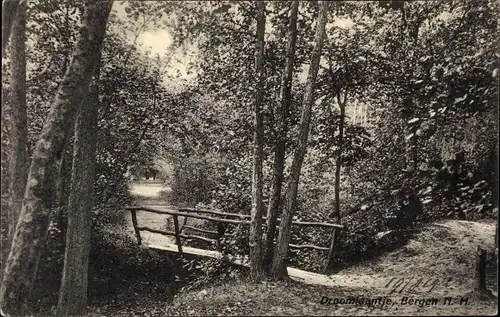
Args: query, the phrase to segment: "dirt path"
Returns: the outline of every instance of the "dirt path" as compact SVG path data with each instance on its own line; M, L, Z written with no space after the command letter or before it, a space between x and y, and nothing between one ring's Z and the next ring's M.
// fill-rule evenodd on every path
M464 293L471 289L473 284L475 251L478 244L488 248L492 248L495 229L494 223L449 220L430 225L417 235L404 247L394 252L389 253L373 261L354 266L330 276L318 274L289 267L288 271L291 278L304 283L325 286L347 287L353 289L372 289L378 292L397 293L405 292L404 284L408 284L407 288L419 284L411 290L417 294L423 294L439 296L452 296ZM167 189L161 184L141 184L131 184L131 192L140 200L142 205L154 206L160 208L170 208L164 205L158 205L158 196L161 191ZM146 232L141 232L145 244L155 248L173 251L177 250L173 238ZM168 216L142 212L138 212L138 223L154 228L164 230ZM190 248L185 252L216 258L220 257L219 252ZM133 235L131 217L128 213L129 232ZM144 199L154 199L153 204L145 204Z
M139 204L141 205L155 207L160 199L160 193L163 191L168 191L172 189L160 182L154 181L149 182L134 183L130 184L129 191L135 198L135 204ZM138 211L137 213L138 225L147 226L153 229L162 230L166 230L167 221L170 217L168 215L164 215ZM168 245L174 243L174 238L144 231L142 231L141 235L144 245ZM130 211L125 213L125 217L127 224L127 233L135 238ZM175 209L174 205L171 209Z
M476 246L480 245L488 249L492 248L495 227L494 223L458 221L444 221L427 226L404 247L371 261L354 266L332 276L326 276L289 268L288 271L293 279L309 284L283 284L266 282L258 284L236 281L214 286L207 285L204 290L187 292L176 298L167 313L173 316L181 315L206 316L226 314L231 315L282 315L371 316L409 316L428 315L457 316L461 315L492 316L498 312L496 299L477 297L473 292L473 284ZM354 302L348 303L353 299L375 299L375 304L370 305Z
M160 192L163 191L169 191L172 189L163 183L159 182L149 182L142 182L134 183L130 184L129 190L131 194L139 198L159 198Z

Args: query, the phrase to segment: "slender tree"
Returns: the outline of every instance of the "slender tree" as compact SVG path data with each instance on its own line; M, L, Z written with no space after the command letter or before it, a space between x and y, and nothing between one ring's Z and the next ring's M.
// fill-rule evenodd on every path
M302 112L299 127L299 138L292 165L290 178L288 185L279 231L277 245L274 256L271 271L272 276L276 278L282 278L287 275L286 266L286 257L288 252L291 232L291 226L293 214L296 207L296 199L298 191L298 186L302 165L307 149L309 129L314 98L314 93L324 39L325 37L325 28L327 21L328 1L321 1L315 36L315 42L311 58L311 63L309 68L305 92L302 104Z
M341 214L340 213L340 181L342 162L343 143L344 133L345 117L346 105L346 101L348 92L346 88L345 93L343 100L341 100L340 92L337 92L337 97L338 103L340 110L339 135L339 139L338 154L336 161L335 180L335 218L335 222L339 222Z
M280 92L281 103L278 112L279 118L277 130L278 130L278 138L275 145L274 154L273 171L272 190L267 212L266 251L265 262L266 260L266 269L269 269L274 252L274 243L276 232L277 219L281 202L282 184L283 186L286 145L286 139L288 127L287 124L288 116L291 100L292 82L294 66L295 50L297 39L297 19L298 15L299 1L293 1L289 18L287 51L286 56L286 65L282 77L282 82Z
M264 209L263 206L263 172L262 172L264 156L263 148L264 142L263 101L263 88L264 84L263 69L265 23L266 19L265 14L265 1L257 1L257 23L255 61L256 85L254 109L254 143L253 156L252 191L251 225L249 238L250 250L250 265L251 275L254 280L259 280L263 277L262 256L262 226Z
M495 154L495 166L494 175L496 180L498 180L500 174L499 169L500 160L499 153L498 136L499 128L497 124L496 127L497 142L495 142L495 146L496 150ZM493 191L493 208L499 209L500 187L497 181ZM498 244L499 236L498 238L499 230L499 224L500 218L497 218L496 228L495 233L495 240L494 244L497 257L497 266L498 264ZM500 94L500 80L497 79L497 94Z
M46 240L49 220L48 214L52 196L50 194L51 188L47 188L50 182L50 170L55 162L56 157L63 149L65 141L74 125L78 107L83 99L87 96L96 61L100 53L108 18L113 1L87 0L85 7L85 11L79 38L75 47L70 64L56 95L33 153L25 194L19 219L6 265L0 292L1 315L25 315L27 307L37 270L39 259Z
M339 132L338 137L339 139L335 169L335 179L334 190L335 200L334 211L331 216L332 216L335 223L340 223L341 218L340 207L340 180L342 164L342 158L344 146L344 132L346 112L346 106L348 94L348 90L347 85L344 89L344 97L342 98L340 89L335 89L336 91L337 102L339 106L340 110ZM336 238L337 230L335 230L332 237L330 246L326 261L324 265L323 272L326 273L330 263L334 256L335 252L335 242ZM332 82L336 81L335 80L330 63L330 74Z
M8 215L9 230L7 247L10 245L21 207L27 175L27 151L26 147L28 134L27 127L26 86L26 2L22 0L17 9L12 26L11 53L12 58L11 65L11 88L10 99L11 111L10 122L11 128L10 132L11 142L11 147L9 155L9 166L10 170L9 185L9 198Z
M27 129L26 90L26 49L25 45L26 37L26 2L22 1L19 5L15 12L15 16L12 17L12 44L10 50L10 56L15 56L11 62L10 68L11 72L10 81L11 88L9 96L4 96L10 98L9 120L8 122L9 128L8 132L10 142L8 151L9 167L9 171L7 187L8 199L7 204L1 212L6 214L4 227L6 236L2 240L2 263L5 263L20 209L26 180L26 159Z

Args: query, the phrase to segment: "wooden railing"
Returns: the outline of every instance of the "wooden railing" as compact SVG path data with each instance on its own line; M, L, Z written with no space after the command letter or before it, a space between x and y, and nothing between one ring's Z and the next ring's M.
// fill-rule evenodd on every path
M218 211L190 208L180 208L176 211L170 210L161 210L149 207L141 206L129 206L124 209L131 211L132 220L134 231L139 245L143 242L139 231L145 231L175 237L177 247L179 254L183 252L182 247L181 238L188 239L194 239L212 243L218 242L218 240L190 234L184 234L182 230L187 229L194 231L218 236L218 232L194 227L186 225L187 219L190 218L205 220L221 223L232 224L242 224L249 225L251 216L242 214L226 213ZM290 249L312 249L320 251L328 251L325 267L330 263L333 255L333 250L336 232L336 230L344 227L339 224L316 222L310 222L292 221L292 225L306 227L319 227L332 229L332 234L329 248L325 247L308 244L303 245L289 244ZM173 216L174 232L155 229L145 226L139 226L137 219L137 211L142 211ZM182 226L179 225L179 217L184 217ZM218 217L231 217L237 219L227 219ZM281 221L278 217L278 223ZM211 216L218 216L217 218Z

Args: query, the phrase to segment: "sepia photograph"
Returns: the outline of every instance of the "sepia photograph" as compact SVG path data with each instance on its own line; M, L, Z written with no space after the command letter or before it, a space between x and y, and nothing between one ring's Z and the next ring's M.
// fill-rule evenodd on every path
M498 314L500 0L217 1L117 0L2 0L1 188L0 316L34 316L136 317L189 316L494 316Z

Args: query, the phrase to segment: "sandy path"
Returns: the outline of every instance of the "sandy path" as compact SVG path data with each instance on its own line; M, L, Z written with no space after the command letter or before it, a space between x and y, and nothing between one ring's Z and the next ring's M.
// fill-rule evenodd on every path
M156 182L152 182L150 183L134 183L130 184L129 190L131 194L137 197L142 198L158 198L161 191L168 191L172 189L168 186L166 186L162 183Z
M493 244L495 228L494 224L479 222L449 220L430 225L400 250L389 253L370 263L360 264L330 276L315 273L289 267L288 272L292 279L309 284L376 290L383 293L399 292L404 284L411 281L410 285L420 280L430 285L416 287L413 292L422 294L438 296L452 296L456 294L462 294L471 289L473 281L474 252L477 245L489 247ZM172 251L178 250L173 238L141 231L144 243L150 247ZM131 184L131 191L137 198L158 198L159 191L167 189L161 184ZM165 230L165 226L168 216L144 212L138 212L138 221L140 225L146 225L153 228ZM220 252L185 247L184 252L210 257L220 258ZM169 206L160 205L156 203L149 206L170 210ZM131 217L128 213L129 232L133 235ZM401 286L394 288L396 283L402 280L406 281ZM440 254L454 254L455 258L445 257Z
M149 183L134 183L130 184L129 190L132 195L135 196L138 201L141 201L140 205L155 207L159 202L155 202L151 204L147 203L147 199L160 199L159 195L161 191L166 191L170 190L170 187L166 186L163 183L155 182ZM171 216L139 211L138 210L137 215L138 224L141 226L145 226L159 230L166 230L167 221ZM172 244L175 239L173 237L165 236L144 231L141 231L141 237L145 245L167 245ZM127 233L135 237L130 212L126 212ZM172 209L176 208L172 205Z

